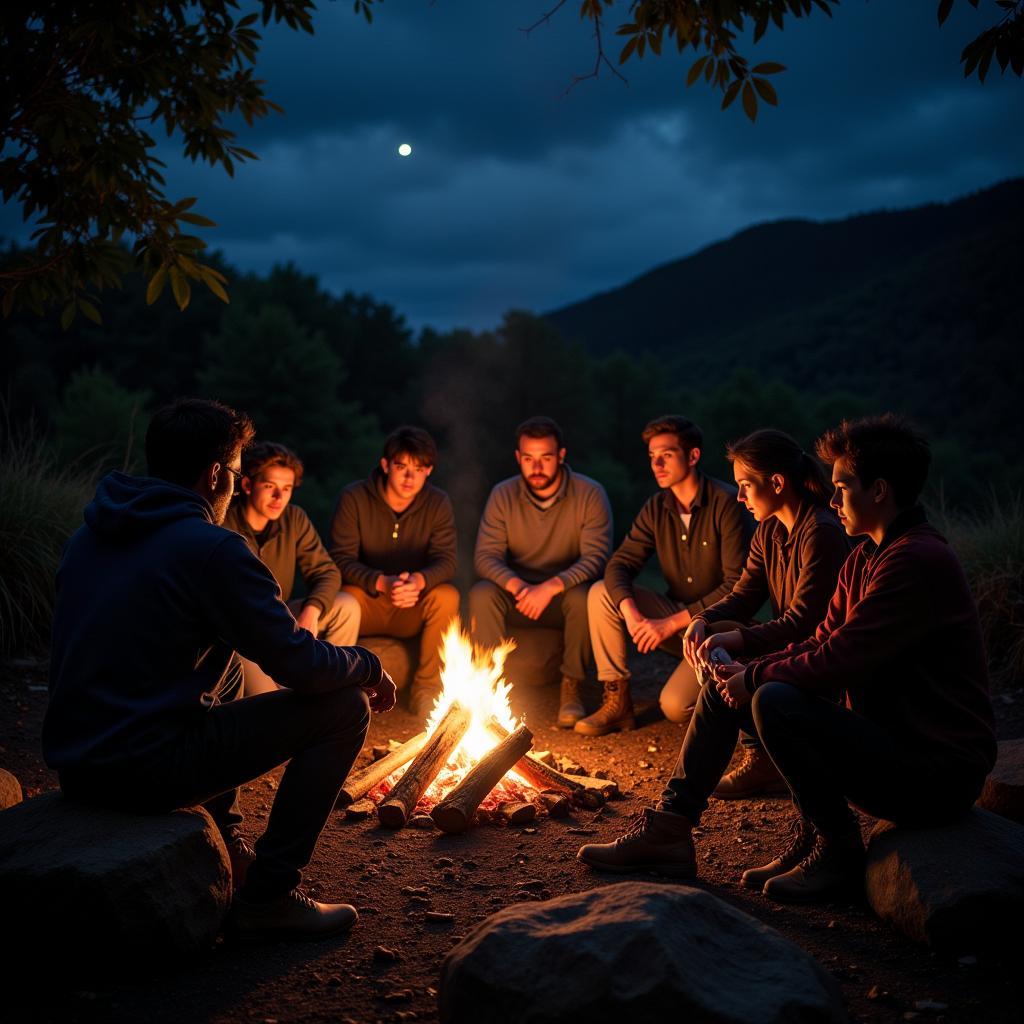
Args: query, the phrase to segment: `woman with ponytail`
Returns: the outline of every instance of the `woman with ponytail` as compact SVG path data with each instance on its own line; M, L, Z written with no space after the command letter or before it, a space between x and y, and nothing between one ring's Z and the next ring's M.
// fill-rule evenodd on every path
M842 565L851 550L846 533L828 504L832 489L819 463L789 435L776 429L762 429L726 446L738 489L737 500L744 504L758 522L743 574L729 594L697 615L684 635L684 654L696 671L705 666L712 649L719 648L746 661L809 638L823 620ZM785 788L775 766L754 739L744 736L744 759L736 769L724 776L714 794L720 798L733 799ZM765 602L771 602L771 619L763 624L752 621Z

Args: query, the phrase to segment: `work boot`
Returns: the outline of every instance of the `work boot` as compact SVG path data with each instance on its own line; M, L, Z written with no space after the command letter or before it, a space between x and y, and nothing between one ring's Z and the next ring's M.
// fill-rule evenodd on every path
M793 822L788 845L776 858L764 865L747 869L742 873L741 882L745 887L759 891L763 891L765 883L771 878L784 873L799 864L812 850L816 833L812 824L802 817Z
M561 680L559 709L557 723L560 728L569 729L573 728L578 720L583 718L585 713L580 694L582 680L563 675Z
M356 908L348 904L326 904L317 902L297 888L269 902L255 902L238 895L233 899L228 920L228 928L236 936L242 938L251 937L313 939L323 938L350 929L358 919Z
M578 851L577 859L599 870L621 873L637 871L649 871L668 876L691 878L696 877L695 851L691 836L691 822L682 815L646 808L635 819L628 831L622 836L607 844L587 844Z
M743 759L739 765L723 777L713 792L714 797L726 800L741 799L768 794L779 794L788 792L788 787L770 757L761 746L743 746Z
M241 836L235 836L230 838L224 837L225 844L229 858L232 876L232 886L235 891L241 888L245 880L249 867L255 859L255 852L250 844Z
M586 718L582 718L575 723L574 730L578 733L590 736L600 736L616 730L629 731L635 727L635 719L628 678L620 678L603 682L603 702L599 709Z
M859 829L855 827L833 839L826 839L821 833L816 834L812 851L793 868L766 880L763 890L764 895L779 901L790 902L813 902L862 889L864 872L865 852Z

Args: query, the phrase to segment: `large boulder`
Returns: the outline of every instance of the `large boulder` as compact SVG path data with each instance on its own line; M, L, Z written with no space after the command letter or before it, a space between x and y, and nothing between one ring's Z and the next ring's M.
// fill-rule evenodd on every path
M217 829L204 809L196 808L151 816L129 815L76 803L53 791L0 812L0 904L3 908L3 931L16 948L48 962L119 970L126 960L156 963L208 950L218 935L230 901L231 877L227 852Z
M1010 740L1002 741L998 744L997 761L985 784L978 801L978 806L992 812L1024 824L1024 738Z
M540 686L560 682L563 647L563 635L561 630L544 627L521 628L515 638L517 647L508 658L505 669L506 678L516 687Z
M368 636L359 638L358 644L377 654L385 671L390 674L399 690L405 689L411 682L418 665L419 636L412 638L399 638L388 636Z
M12 773L0 768L0 810L4 810L21 802L23 798L22 788L18 779Z
M700 889L645 882L627 882L545 901L512 905L482 922L448 955L442 970L439 1013L443 1024L467 1024L484 1020L492 1024L561 1024L566 1021L585 1021L589 1024L664 1024L668 1019L704 1024L752 1024L847 1021L847 1016L832 979L808 954L771 928Z
M868 901L875 912L913 939L949 951L973 951L981 948L1020 945L1024 912L1024 826L976 808L957 823L937 828L918 829L900 828L884 821L875 826L869 842L865 882Z

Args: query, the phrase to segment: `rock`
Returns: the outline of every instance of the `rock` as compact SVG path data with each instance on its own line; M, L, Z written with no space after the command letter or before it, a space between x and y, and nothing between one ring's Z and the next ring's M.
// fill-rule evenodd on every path
M436 826L430 815L424 814L416 814L411 817L407 823L409 827L425 830L433 830Z
M538 799L551 818L564 818L568 816L571 810L570 801L566 795L557 791L543 791L538 794Z
M197 954L213 946L231 899L231 873L226 848L209 815L201 807L160 815L130 815L84 805L51 791L0 813L0 878L5 933L17 937L17 948L36 955L42 950L57 963L120 971L125 961L152 963Z
M23 796L22 789L19 781L12 773L0 768L0 811L4 810L22 802Z
M345 808L345 815L347 819L361 820L367 818L375 812L376 806L372 800L365 798L356 801Z
M517 647L506 660L505 678L515 686L536 686L559 683L561 677L562 643L562 630L543 627L521 628L515 636Z
M387 636L361 636L358 641L360 646L367 648L379 657L384 668L394 680L399 690L405 689L411 681L418 664L418 647L419 639L418 635L413 638L399 638Z
M536 819L537 809L532 803L517 801L503 801L498 808L498 814L511 825L528 824Z
M980 948L1020 944L1020 920L1024 912L1024 827L975 807L960 822L942 827L923 829L899 828L882 821L873 830L868 847L865 884L868 900L875 913L917 941L954 952L971 952Z
M778 1022L844 1022L848 1019L834 981L809 955L769 927L701 889L652 883L627 882L538 902L515 903L486 919L449 953L442 968L440 992L441 1024L487 1021L491 1024L554 1024L571 1020L597 1024L665 1024L666 1019L743 1024Z
M977 804L984 809L1024 824L1024 738L999 742L996 763L985 784Z

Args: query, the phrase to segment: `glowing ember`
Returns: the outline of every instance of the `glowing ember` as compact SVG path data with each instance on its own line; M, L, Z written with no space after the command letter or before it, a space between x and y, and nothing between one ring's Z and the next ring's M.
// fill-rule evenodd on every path
M442 691L436 700L426 726L428 734L432 734L454 701L471 713L470 726L455 752L428 788L417 807L417 811L429 810L459 784L475 763L496 745L495 734L487 729L488 720L495 719L508 731L513 731L519 724L512 713L508 699L511 686L503 677L504 664L515 645L511 639L492 651L475 648L455 619L442 639L441 660ZM528 799L534 793L528 783L510 771L479 806L491 810L503 801ZM403 774L404 768L398 770L380 785L372 796L378 801L387 795Z

